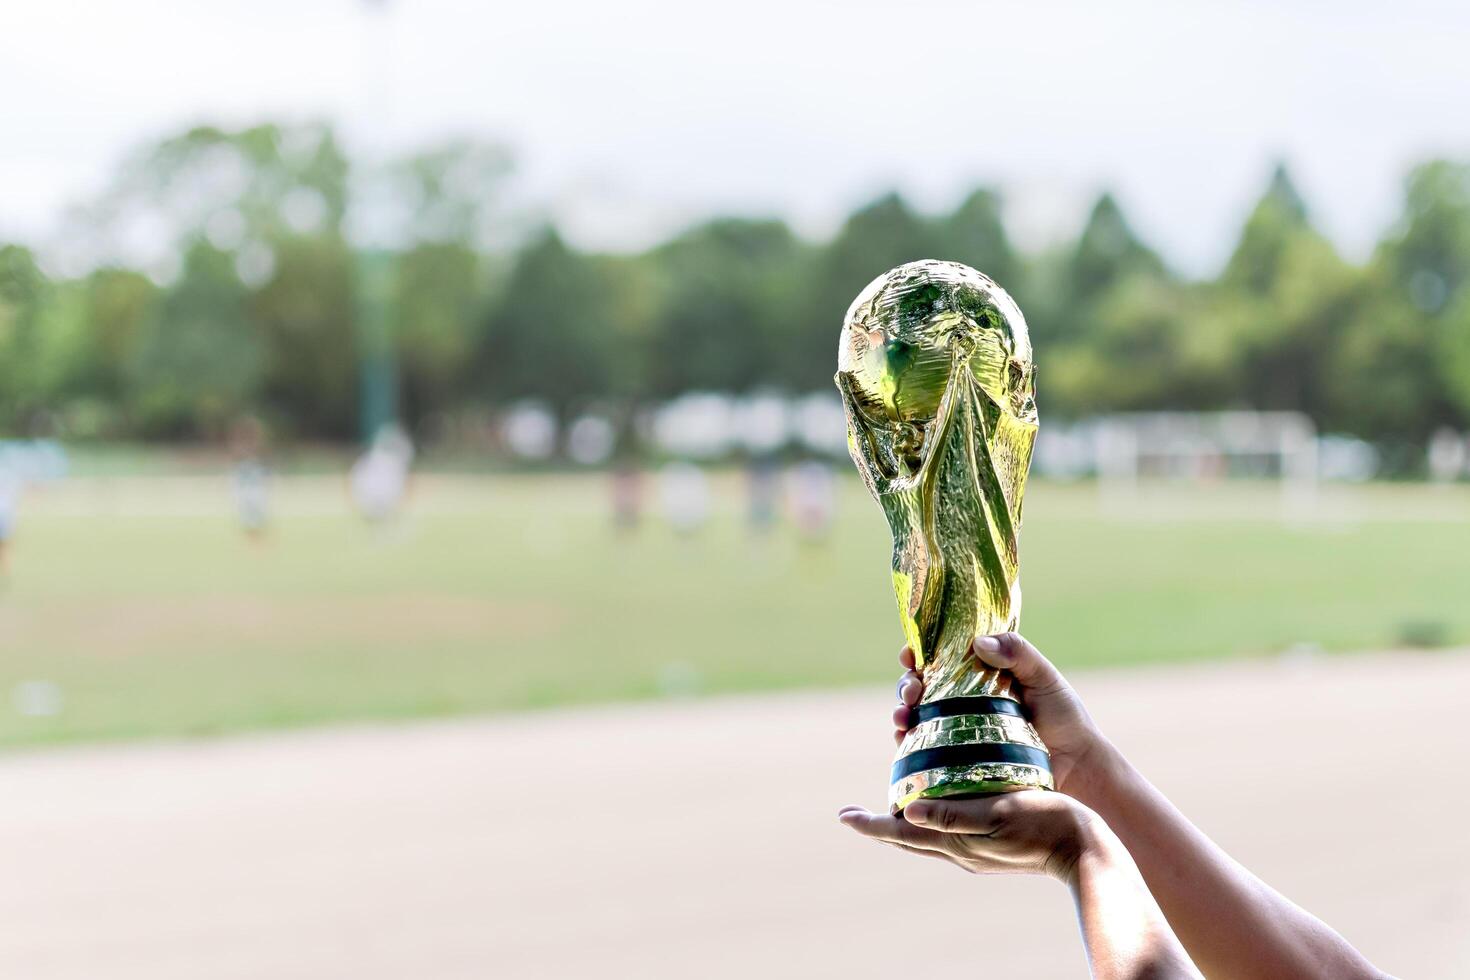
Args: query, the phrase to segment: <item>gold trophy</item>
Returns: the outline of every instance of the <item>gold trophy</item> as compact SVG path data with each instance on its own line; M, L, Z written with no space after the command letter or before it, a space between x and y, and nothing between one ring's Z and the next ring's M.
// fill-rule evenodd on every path
M870 283L852 303L842 328L836 381L845 407L850 455L885 514L893 536L892 577L905 633L925 685L915 724L898 749L890 780L889 807L897 813L915 799L1053 787L1049 756L1012 689L1011 674L986 667L972 655L973 637L1016 629L1021 605L1017 543L1024 490L1037 428L1032 351L1024 318L1012 298L989 278L958 262L916 261L891 270Z

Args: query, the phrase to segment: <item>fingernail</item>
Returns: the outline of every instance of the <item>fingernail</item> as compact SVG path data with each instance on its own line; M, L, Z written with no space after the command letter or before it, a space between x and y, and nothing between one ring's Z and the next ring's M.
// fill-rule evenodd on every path
M909 804L903 811L904 818L912 823L922 823L927 819L928 813L928 805L921 802L915 802Z
M854 823L860 818L861 810L843 810L838 816L840 822L846 825L850 825Z
M975 639L974 645L977 650L993 653L1001 651L1001 645L999 639L993 636L980 636Z

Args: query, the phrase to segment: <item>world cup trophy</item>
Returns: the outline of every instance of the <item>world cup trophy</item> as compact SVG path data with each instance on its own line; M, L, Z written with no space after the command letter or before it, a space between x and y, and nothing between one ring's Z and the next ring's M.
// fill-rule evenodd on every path
M1016 629L1019 617L1018 539L1024 490L1038 424L1034 392L1035 371L1026 322L1012 298L992 280L962 263L916 260L877 277L851 304L842 327L836 380L845 408L850 454L888 521L893 539L892 576L905 634L925 686L915 724L899 747L890 780L889 805L895 814L916 799L1053 787L1049 756L1014 692L1011 674L985 666L972 654L973 637Z

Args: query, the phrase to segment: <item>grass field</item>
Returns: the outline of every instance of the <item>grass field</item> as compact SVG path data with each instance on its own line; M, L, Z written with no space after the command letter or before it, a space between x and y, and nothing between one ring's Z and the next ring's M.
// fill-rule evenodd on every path
M900 636L886 575L887 532L855 479L843 483L837 530L826 546L802 546L783 530L751 539L740 522L739 480L720 480L716 519L702 536L683 541L653 520L637 535L618 536L609 525L602 477L428 477L419 481L406 519L387 529L369 529L348 512L340 480L304 476L279 482L271 537L254 545L236 530L224 477L79 478L25 498L0 612L0 745L213 732L336 721L523 709L570 703L889 681ZM1284 522L1274 486L1161 489L1103 507L1095 487L1035 484L1028 499L1022 546L1028 634L1067 667L1270 653L1296 648L1339 650L1461 642L1470 637L1470 489L1413 486L1326 489L1309 513ZM28 714L8 702L35 710L37 680L62 696L55 714Z

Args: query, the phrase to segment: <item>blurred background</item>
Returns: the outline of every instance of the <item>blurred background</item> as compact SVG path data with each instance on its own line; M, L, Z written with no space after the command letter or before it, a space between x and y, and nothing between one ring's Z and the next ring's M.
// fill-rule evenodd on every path
M495 755L523 733L681 724L720 745L739 746L769 700L687 699L846 688L862 712L823 732L866 730L858 790L882 797L887 702L901 636L887 579L887 528L850 467L832 376L841 315L868 280L917 257L960 260L996 278L1025 310L1036 348L1042 421L1022 543L1027 633L1069 671L1101 678L1183 678L1166 700L1270 671L1363 671L1375 677L1422 669L1424 690L1464 691L1470 499L1470 77L1462 52L1470 14L1435 4L1085 5L749 3L739 9L566 0L508 7L436 0L14 3L0 17L0 656L0 746L11 749L488 713L465 729L366 728L402 756L415 731L465 732L472 771L495 783L521 763ZM11 752L7 780L77 779L11 827L15 843L95 805L98 774L214 767L170 740L180 756ZM55 937L4 948L25 975L101 975L60 937L86 913L61 891L39 905L29 886L0 906L52 913ZM211 918L194 923L195 959L129 945L139 975L226 976ZM358 771L333 752L385 752L307 735L257 743L315 771ZM1440 924L1470 920L1470 892L1385 871ZM370 975L365 964L324 954L239 975ZM445 938L430 929L398 950L427 975L485 975L426 955ZM1467 951L1429 945L1412 966L1448 977ZM498 813L524 789L496 783L482 805ZM179 812L140 796L165 837ZM1177 790L1203 789L1203 769L1183 768Z

